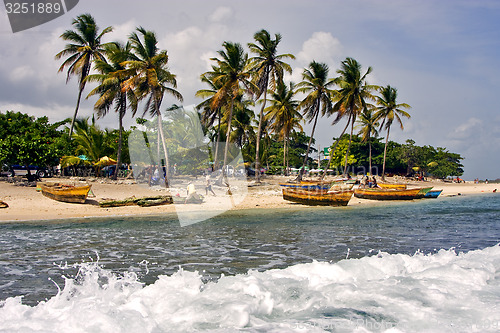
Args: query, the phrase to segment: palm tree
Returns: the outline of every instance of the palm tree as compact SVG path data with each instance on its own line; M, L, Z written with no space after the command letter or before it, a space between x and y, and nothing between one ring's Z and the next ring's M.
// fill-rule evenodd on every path
M262 106L260 111L256 145L255 169L258 171L255 174L257 183L260 181L260 159L259 155L263 116L263 113L266 106L266 100L268 88L273 91L276 89L277 83L283 80L284 71L291 73L292 71L290 65L280 60L285 58L296 59L292 54L287 54L277 55L277 47L282 38L280 34L276 34L273 40L268 31L262 29L254 34L254 39L257 43L248 43L250 51L257 55L250 59L254 73L254 79L259 91L258 95L264 94Z
M382 178L384 178L385 174L386 157L388 141L391 127L395 120L399 123L402 130L404 129L401 117L411 118L410 114L402 109L409 109L412 107L405 103L397 104L397 89L388 85L388 86L380 88L380 92L381 96L377 96L376 102L378 106L376 109L375 118L381 122L380 129L385 128L387 131L384 152Z
M329 67L325 64L312 61L308 68L304 69L303 75L303 81L298 84L297 92L308 94L301 103L300 105L303 110L304 116L309 123L314 121L312 130L302 167L299 173L298 180L301 180L308 157L319 115L324 116L330 116L332 111L332 96L333 92L330 88L334 83L334 79L328 79Z
M223 176L226 177L226 169L231 128L235 100L240 92L241 84L245 87L247 91L252 92L256 88L250 81L250 77L251 73L248 64L248 54L244 52L242 46L238 43L226 42L223 43L224 50L219 50L218 54L220 58L211 58L211 60L216 62L218 68L217 71L211 72L213 83L217 86L221 86L213 97L212 104L212 109L216 109L224 101L230 100L230 105L227 116L227 126L226 141L223 164Z
M99 95L99 98L94 106L94 110L97 112L98 118L105 117L114 102L115 110L119 116L119 138L117 156L117 167L113 176L113 180L117 178L119 167L121 164L121 159L123 135L123 119L127 110L127 99L134 117L137 110L137 99L131 86L126 84L130 78L128 73L125 69L124 62L129 60L131 47L130 43L123 45L115 42L106 46L106 53L110 62L99 60L95 60L95 68L101 73L87 76L87 81L96 81L100 83L97 87L90 92L88 96Z
M292 82L288 87L282 82L277 85L277 90L271 94L271 105L265 109L266 113L265 119L271 121L271 129L282 139L284 143L283 166L285 170L285 175L288 175L289 166L288 163L288 143L290 135L296 127L302 130L301 121L302 123L302 114L298 111L299 107L299 101L294 99L296 93L294 84Z
M362 137L362 142L368 142L369 148L369 173L372 174L372 149L371 138L378 136L378 132L377 128L379 124L373 114L371 108L366 108L363 113L360 114L358 121L359 125L361 126L360 133Z
M159 50L157 46L158 41L155 33L147 30L139 26L136 30L140 35L134 32L128 37L132 48L131 60L125 61L124 63L130 71L131 77L127 82L134 90L139 99L146 99L144 115L149 111L150 114L157 117L158 125L158 155L160 142L162 143L165 162L165 186L168 187L168 179L170 167L163 129L160 107L165 93L170 94L180 101L184 100L182 95L175 89L177 85L175 75L170 72L167 66L169 58L166 50ZM159 170L162 167L160 158L158 158Z
M94 115L89 123L89 118L77 118L74 125L76 129L72 135L77 146L76 149L77 154L84 154L92 162L98 162L100 158L104 156L106 151L105 138L105 132L100 129L95 123Z
M207 99L197 105L197 110L202 110L201 119L202 124L207 128L213 127L216 122L217 124L217 131L215 147L214 162L214 167L216 167L217 163L222 121L222 109L227 105L227 101L224 99L220 99L216 104L214 101L217 91L222 87L222 83L214 84L213 79L216 75L218 68L213 66L213 72L208 72L201 75L201 81L208 84L210 88L198 90L195 95L195 96Z
M371 73L372 69L370 66L364 75L361 74L361 64L354 59L347 57L341 64L341 68L336 72L340 75L335 79L335 83L339 86L335 99L335 103L332 111L337 112L337 116L333 123L334 125L347 115L348 119L346 126L330 153L328 162L324 172L323 171L322 179L324 178L330 165L331 159L339 142L349 125L351 125L349 143L345 158L344 177L347 171L347 165L348 157L352 140L354 125L361 111L367 108L366 99L375 99L371 93L377 86L366 84L366 76Z
M89 14L82 14L72 21L75 30L67 30L59 37L69 42L62 51L55 55L55 59L59 59L65 56L69 56L62 64L58 71L62 72L67 66L68 68L66 83L73 74L79 76L79 90L77 102L74 114L71 123L68 137L72 136L74 124L76 119L80 103L82 93L85 87L85 79L89 74L92 62L96 60L105 61L104 52L104 48L106 44L101 44L101 38L107 33L111 32L113 28L109 26L99 33L99 29L93 17Z

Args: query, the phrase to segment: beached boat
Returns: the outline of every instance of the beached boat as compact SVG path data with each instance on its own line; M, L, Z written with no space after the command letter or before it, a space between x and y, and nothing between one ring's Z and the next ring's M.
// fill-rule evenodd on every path
M391 189L369 188L359 188L354 191L354 196L358 198L374 200L411 200L423 197L424 196L419 194L422 188L408 189Z
M309 190L327 190L331 187L331 182L313 181L302 181L299 183L279 183L280 187L291 188Z
M346 206L351 198L353 194L354 190L339 191L317 190L309 190L290 188L283 188L283 199L290 201L308 205L315 205L338 206Z
M435 198L439 197L439 196L442 192L444 190L440 189L442 190L432 190L428 191L425 195L424 198Z
M338 179L331 181L302 181L299 183L279 183L280 187L291 188L301 189L308 190L329 190L332 186L339 185L344 185L346 184L351 185L355 185L355 180L351 179Z
M417 198L424 198L427 193L432 190L433 187L428 187L424 188L421 188L417 196Z
M8 208L9 207L8 204L3 201L0 201L0 208Z
M407 187L407 185L405 184L387 183L377 183L378 186L383 189L406 189Z
M86 199L91 188L91 185L83 185L79 186L73 185L68 185L56 183L38 183L37 186L39 186L43 195L49 198L59 201L73 203L85 203Z

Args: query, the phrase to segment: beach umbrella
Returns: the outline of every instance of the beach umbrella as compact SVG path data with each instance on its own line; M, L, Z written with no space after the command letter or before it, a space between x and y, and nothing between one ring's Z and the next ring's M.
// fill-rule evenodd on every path
M90 164L90 162L86 160L82 159L78 156L63 156L60 160L61 169L62 168L66 168L66 167L78 165L83 164Z
M117 164L117 161L112 159L107 156L103 156L99 161L95 163L96 166L100 166L100 167L104 166L115 165Z

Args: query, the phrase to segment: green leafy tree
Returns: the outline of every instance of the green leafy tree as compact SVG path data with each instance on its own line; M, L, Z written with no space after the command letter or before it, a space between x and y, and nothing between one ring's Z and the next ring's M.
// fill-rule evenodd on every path
M330 88L334 85L334 80L328 78L329 67L325 64L312 61L302 74L303 80L297 86L297 92L307 94L299 106L303 109L304 118L309 122L313 122L313 127L301 170L298 179L301 179L306 164L308 160L310 150L319 115L324 116L330 116L332 111L332 96L333 92Z
M284 54L278 55L277 48L282 38L281 34L276 34L273 40L268 31L262 29L254 34L255 43L248 43L250 49L256 56L250 59L251 66L254 73L254 81L258 88L258 92L259 96L263 94L262 105L259 116L256 144L255 166L256 170L260 170L260 144L262 129L262 124L264 116L264 110L266 106L268 88L273 91L277 88L277 84L283 80L283 75L285 71L291 74L292 70L290 65L281 60L286 58L295 59L294 55L290 54ZM257 183L260 181L260 172L255 173Z
M74 124L76 119L80 103L82 93L85 87L86 79L90 72L93 61L98 60L105 61L105 52L104 48L106 44L102 44L101 40L104 35L112 31L113 27L107 27L100 33L94 18L89 14L82 14L72 21L75 30L67 30L59 37L69 42L62 51L58 53L55 57L57 59L68 56L59 68L60 73L68 66L67 77L67 82L74 75L78 76L79 82L79 91L76 105L69 132L69 137L72 136Z
M66 121L50 124L47 117L36 118L19 112L7 111L4 113L0 112L0 162L7 165L18 164L23 165L54 166L59 163L59 158L71 149L72 144L68 144L63 132L57 129Z
M401 129L404 129L402 117L411 118L410 114L403 109L411 109L410 105L403 103L397 104L397 89L388 85L388 86L380 88L380 93L381 95L376 98L378 107L376 109L375 117L381 122L380 129L385 128L387 132L386 135L386 144L384 150L384 158L382 174L383 179L385 175L386 158L387 146L391 127L394 121L398 122Z

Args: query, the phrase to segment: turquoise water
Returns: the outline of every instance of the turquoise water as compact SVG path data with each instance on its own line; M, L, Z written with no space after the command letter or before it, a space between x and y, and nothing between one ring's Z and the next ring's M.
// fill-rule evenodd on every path
M500 206L500 195L454 197L385 205L283 210L255 210L232 212L186 227L181 227L173 214L159 217L52 221L0 225L0 332L68 332L68 323L73 323L76 331L117 332L133 332L136 324L145 332L214 331L296 332L351 331L358 329L376 332L397 329L401 331L495 331L494 325L500 324L500 315L493 310L500 302ZM52 324L38 317L39 313L50 314ZM70 307L82 309L77 316Z

